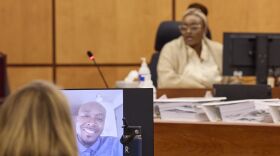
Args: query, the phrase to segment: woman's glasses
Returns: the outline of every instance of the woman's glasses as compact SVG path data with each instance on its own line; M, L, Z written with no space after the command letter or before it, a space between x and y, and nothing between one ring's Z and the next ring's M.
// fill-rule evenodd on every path
M182 24L178 26L180 27L179 28L182 34L184 34L188 32L188 31L193 32L197 32L201 30L202 26L201 24L192 24L188 25L186 24Z

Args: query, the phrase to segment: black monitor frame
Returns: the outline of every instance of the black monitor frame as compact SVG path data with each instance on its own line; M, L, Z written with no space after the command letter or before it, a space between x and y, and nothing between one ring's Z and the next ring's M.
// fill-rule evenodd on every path
M154 154L154 140L153 133L154 135L153 118L153 89L151 88L125 88L124 90L123 88L124 94L124 98L123 96L124 104L124 116L126 119L128 125L135 126L141 126L142 136L142 155L145 156L153 156Z
M267 84L267 78L269 70L273 70L278 67L280 67L280 34L266 33L239 33L226 32L224 35L223 63L223 75L230 76L234 75L234 71L242 71L242 75L247 76L256 76L257 84Z

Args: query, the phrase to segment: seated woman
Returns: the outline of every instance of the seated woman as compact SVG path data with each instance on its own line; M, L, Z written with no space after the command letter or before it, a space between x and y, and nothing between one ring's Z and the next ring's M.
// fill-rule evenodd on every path
M222 45L219 43L208 39L205 35L207 28L207 20L204 14L200 10L196 9L188 9L184 15L182 19L182 24L179 26L182 36L166 44L162 49L157 68L158 74L158 87L161 88L211 88L214 83L220 83L222 79L221 73L222 71Z
M77 156L78 152L71 118L69 106L64 96L54 85L41 81L37 81L27 85L8 97L0 109L0 139L1 137L0 152L0 156L37 156Z

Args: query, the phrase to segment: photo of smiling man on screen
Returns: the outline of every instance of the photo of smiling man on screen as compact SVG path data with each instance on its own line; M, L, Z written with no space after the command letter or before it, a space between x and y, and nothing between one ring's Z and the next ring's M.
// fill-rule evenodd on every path
M123 133L122 123L123 113L123 90L78 90L63 90L71 106L73 125L75 130L76 138L79 154L79 156L123 156L123 146L120 142L120 138Z
M97 102L92 101L81 105L79 109L77 114L75 123L77 136L77 141L80 154L80 156L122 156L123 151L120 142L119 138L111 136L100 136L103 131L106 117L106 110L102 105Z

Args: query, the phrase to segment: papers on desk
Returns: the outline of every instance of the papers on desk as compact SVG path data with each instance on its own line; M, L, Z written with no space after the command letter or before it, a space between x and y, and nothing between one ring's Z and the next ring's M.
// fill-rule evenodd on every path
M270 103L268 104L269 110L270 112L274 123L280 123L280 102L276 102L274 103Z
M234 122L251 122L255 123L266 122L272 122L272 117L269 111L269 105L273 103L278 103L280 99L251 99L247 100L240 100L232 101L220 102L204 104L202 106L203 109L206 113L210 121L217 122L215 121Z
M169 120L184 121L209 121L208 118L203 110L202 111L201 105L204 103L208 102L212 102L224 100L227 99L224 97L211 97L207 98L179 98L159 99L154 101L155 109L156 110L158 110L157 114L160 114L160 118L163 119Z
M227 98L221 97L216 98L212 97L210 98L181 98L159 99L154 101L155 109L160 118L164 120L187 121L208 121L215 122L219 121L226 122L266 123L270 123L272 122L276 123L280 123L280 99L252 99L244 100L226 101L222 101Z

